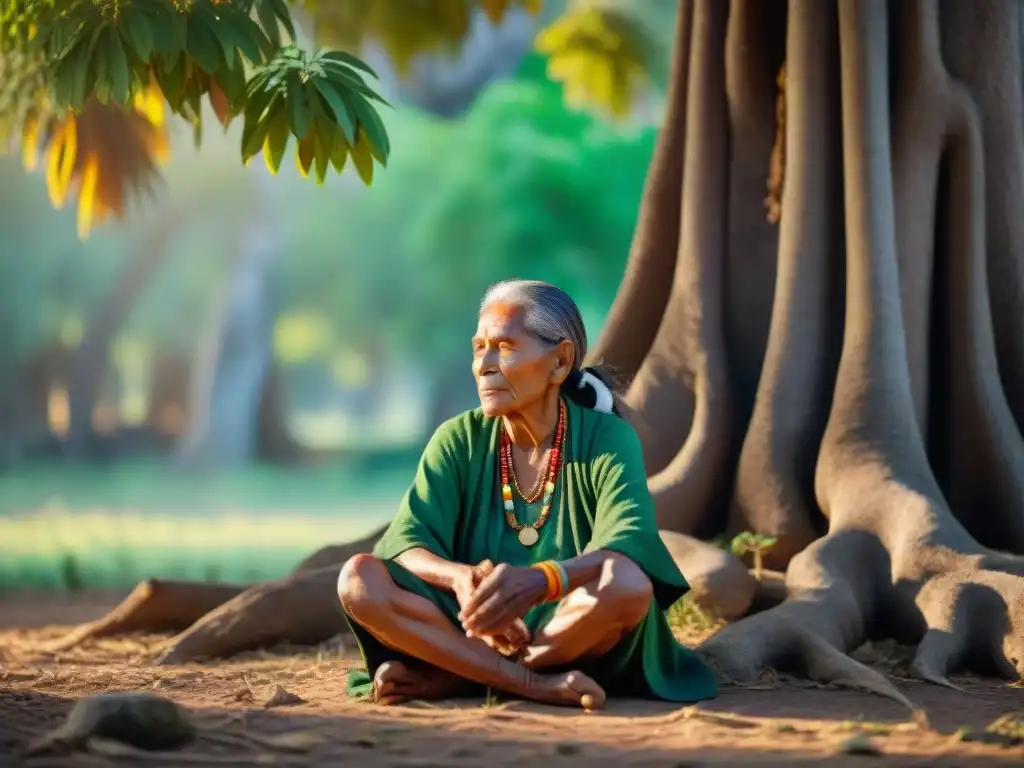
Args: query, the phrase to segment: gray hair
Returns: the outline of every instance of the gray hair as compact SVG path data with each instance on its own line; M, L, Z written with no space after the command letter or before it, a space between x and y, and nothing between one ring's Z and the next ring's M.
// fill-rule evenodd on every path
M486 292L480 307L481 312L494 302L501 301L520 307L524 312L524 326L528 332L549 345L554 345L563 340L569 340L573 345L575 353L572 369L575 373L580 370L587 353L588 341L582 317L574 300L563 290L546 282L535 280L511 279L494 284Z

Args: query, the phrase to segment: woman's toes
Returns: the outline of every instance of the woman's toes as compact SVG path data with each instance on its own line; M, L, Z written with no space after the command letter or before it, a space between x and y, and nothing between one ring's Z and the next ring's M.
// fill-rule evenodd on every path
M606 700L606 692L594 680L582 673L574 671L567 674L566 681L567 686L577 695L579 704L588 711L602 708Z

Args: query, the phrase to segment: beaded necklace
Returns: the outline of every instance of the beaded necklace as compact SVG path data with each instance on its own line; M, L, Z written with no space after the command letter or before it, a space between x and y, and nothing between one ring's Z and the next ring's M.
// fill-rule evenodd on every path
M541 476L543 483L539 482L531 498L527 498L520 489L516 481L512 455L512 443L508 431L503 428L499 458L501 489L506 522L512 529L517 531L520 543L527 547L533 546L539 539L539 530L545 523L549 516L557 478L563 462L563 448L566 429L566 409L563 401L559 399L559 417L552 446L545 469ZM542 511L536 522L531 525L520 524L515 515L512 491L513 484L521 497L529 503L533 503L543 494Z

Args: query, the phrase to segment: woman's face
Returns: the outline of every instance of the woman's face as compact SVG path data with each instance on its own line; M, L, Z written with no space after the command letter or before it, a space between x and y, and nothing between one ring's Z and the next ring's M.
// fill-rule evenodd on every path
M473 339L473 371L482 408L487 417L504 416L521 411L541 401L551 388L560 386L571 369L573 350L571 342L562 341L553 348L526 331L523 322L523 310L518 306L501 302L492 302L481 312L476 333Z

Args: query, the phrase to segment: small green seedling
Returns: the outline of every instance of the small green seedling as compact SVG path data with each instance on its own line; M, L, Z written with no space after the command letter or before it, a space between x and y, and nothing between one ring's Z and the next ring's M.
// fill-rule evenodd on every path
M731 552L736 556L741 558L749 553L753 556L754 576L760 580L763 568L763 558L774 546L778 539L750 532L743 532L734 537L730 543Z

